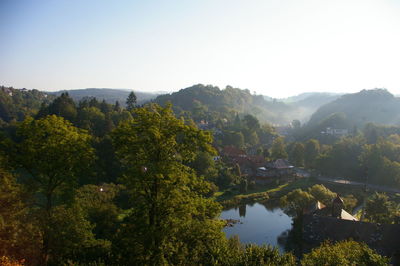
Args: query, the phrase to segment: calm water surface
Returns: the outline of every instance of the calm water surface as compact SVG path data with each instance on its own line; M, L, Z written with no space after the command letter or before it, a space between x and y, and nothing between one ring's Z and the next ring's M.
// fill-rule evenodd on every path
M278 238L288 232L292 227L292 218L285 214L281 208L268 209L263 205L256 203L253 205L244 205L239 207L224 211L220 214L222 219L231 219L240 220L240 222L233 225L233 227L225 227L223 231L226 233L227 237L230 237L234 235L238 235L242 243L254 243L259 245L268 244L278 247L282 251L284 251L283 243L278 243Z

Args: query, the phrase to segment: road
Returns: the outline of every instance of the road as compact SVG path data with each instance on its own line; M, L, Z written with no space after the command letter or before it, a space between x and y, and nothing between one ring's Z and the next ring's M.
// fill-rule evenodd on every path
M359 186L363 186L362 187L366 184L360 182L352 181L340 178L331 178L321 177L317 177L318 180L331 183L347 185ZM371 184L367 184L367 188L378 191L385 192L396 193L400 193L400 189L393 188L384 186L375 185Z

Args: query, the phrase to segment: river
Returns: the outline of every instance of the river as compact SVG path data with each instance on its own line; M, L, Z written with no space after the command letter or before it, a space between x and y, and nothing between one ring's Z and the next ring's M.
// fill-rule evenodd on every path
M230 227L225 227L223 231L225 232L227 237L230 237L234 235L238 235L242 243L254 243L260 245L265 244L269 244L278 248L282 253L284 250L284 243L277 240L292 228L292 218L285 214L282 209L277 207L275 208L267 209L264 205L257 203L250 205L243 205L239 207L223 211L220 217L223 219L232 219L241 221Z

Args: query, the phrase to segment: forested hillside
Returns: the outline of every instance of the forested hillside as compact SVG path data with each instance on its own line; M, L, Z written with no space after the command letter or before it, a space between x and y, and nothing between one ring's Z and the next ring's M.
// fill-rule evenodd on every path
M215 118L233 118L238 113L245 113L253 115L263 122L267 122L277 124L289 124L293 119L291 114L295 114L295 108L278 101L266 101L262 95L252 95L249 90L243 90L229 86L224 89L209 85L198 84L171 94L163 95L158 96L154 101L159 104L164 105L168 102L172 103L177 114L184 113L184 111L189 111L193 114L193 118L196 120Z
M336 113L342 113L347 124L353 125L361 127L370 122L384 125L398 125L400 122L400 99L395 97L385 89L376 89L374 90L364 90L357 93L343 95L338 99L319 108L312 116L309 122L309 125L315 125L326 119Z
M77 102L81 101L81 100L86 98L90 99L91 98L95 98L99 100L103 100L104 99L107 103L111 104L115 104L116 101L124 105L127 98L129 94L132 90L124 89L119 89L97 88L86 88L88 89L65 90L54 92L48 92L54 95L59 96L63 93L68 92L69 96ZM149 93L145 92L135 91L136 97L137 95L137 100L138 104L142 104L153 99L161 93Z
M23 120L26 116L30 115L34 115L40 108L42 104L50 103L55 97L46 93L37 90L15 89L11 87L0 86L0 125L5 122L15 121L19 121Z
M373 90L364 90L357 93L349 94L344 95L337 99L320 107L311 117L308 123L297 132L297 137L301 139L312 138L316 138L321 139L324 133L329 128L333 130L337 129L347 131L347 134L357 134L357 131L364 130L365 126L371 123L379 125L392 126L398 126L400 123L400 98L395 97L385 89L375 89ZM329 136L325 134L325 139L329 139Z

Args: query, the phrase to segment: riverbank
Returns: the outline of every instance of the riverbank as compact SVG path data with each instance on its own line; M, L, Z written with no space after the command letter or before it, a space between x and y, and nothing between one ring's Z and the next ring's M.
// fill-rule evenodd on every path
M272 200L274 201L278 200L289 192L295 189L305 189L312 186L316 183L313 178L303 178L296 180L282 184L275 184L259 185L251 189L244 193L240 193L237 189L230 189L223 191L215 193L214 196L215 200L219 202L225 210L241 204L251 204L257 202L261 203L265 203Z

